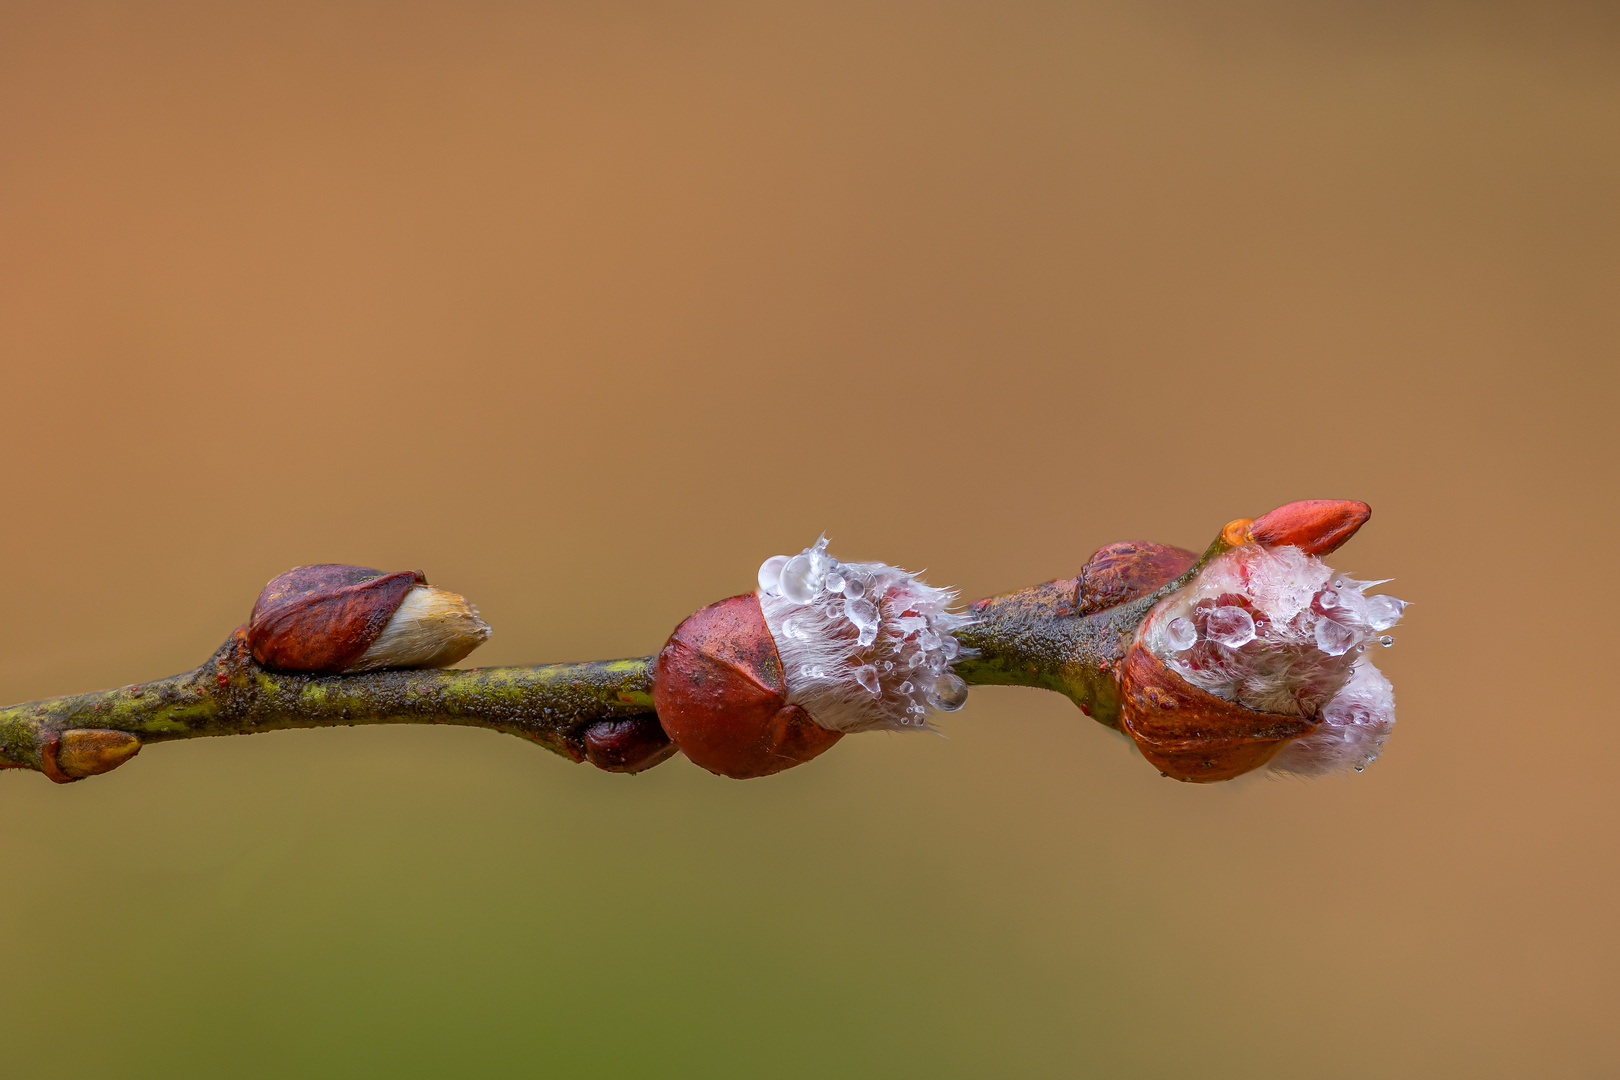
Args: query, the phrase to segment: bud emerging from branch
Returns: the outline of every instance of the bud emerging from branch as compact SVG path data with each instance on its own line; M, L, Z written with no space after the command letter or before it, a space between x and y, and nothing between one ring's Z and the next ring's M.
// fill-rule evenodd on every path
M654 696L658 714L671 739L695 762L713 772L737 778L766 775L800 763L826 750L844 733L875 730L925 730L933 710L954 711L966 703L966 684L950 669L963 652L953 633L970 620L947 610L956 594L926 585L914 575L882 563L840 563L827 552L824 538L795 556L774 556L759 567L759 591L705 608L682 624L658 658Z
M1394 722L1393 695L1387 681L1362 654L1370 643L1393 644L1384 633L1400 619L1406 603L1388 595L1364 595L1371 584L1336 573L1320 559L1295 546L1267 547L1250 543L1214 557L1186 587L1160 601L1143 622L1122 670L1122 722L1144 753L1170 775L1189 780L1226 779L1270 761L1276 770L1305 774L1360 769L1376 757Z
M387 572L339 564L320 564L290 569L268 583L255 604L248 627L248 639L254 659L273 670L327 674L394 668L446 667L459 661L490 637L490 627L479 618L477 610L460 595L430 586L421 572Z

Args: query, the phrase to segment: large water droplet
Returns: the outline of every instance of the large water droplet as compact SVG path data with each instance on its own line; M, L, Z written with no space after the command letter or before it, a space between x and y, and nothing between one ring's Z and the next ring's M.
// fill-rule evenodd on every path
M845 577L843 592L847 598L858 599L865 595L867 584L862 575L855 573L848 573Z
M1385 635L1379 638L1379 644L1384 647L1391 647L1394 643L1394 637L1390 635Z
M1183 617L1179 617L1170 621L1166 628L1165 634L1167 643L1173 651L1183 651L1192 646L1197 640L1197 629L1191 621Z
M758 572L758 583L760 591L767 594L774 594L778 591L782 570L790 560L790 556L778 555L765 560L761 565Z
M1319 650L1331 656L1341 656L1357 642L1355 632L1341 624L1330 619L1320 619L1315 626L1315 637Z
M1331 610L1339 605L1339 599L1336 593L1329 591L1323 591L1318 598L1318 603L1321 608L1325 610Z
M1376 630L1385 630L1395 625L1402 616L1406 603L1392 596L1385 594L1379 594L1368 599L1366 606L1366 616L1370 626Z
M812 567L810 557L802 553L793 557L782 567L779 577L779 593L785 598L795 603L805 604L814 599L818 590L812 579Z
M843 603L843 609L846 617L860 629L864 630L869 627L875 631L880 621L878 609L869 601L864 599L846 599Z
M1226 605L1213 609L1209 614L1206 625L1206 633L1209 639L1221 645L1231 648L1238 648L1256 639L1254 621L1247 611L1234 605Z
M882 692L877 669L870 665L862 665L854 668L853 675L857 683L873 695L878 695Z
M824 579L824 587L830 592L836 594L844 592L846 584L845 577L835 569L828 572Z
M945 673L936 680L930 700L935 707L947 712L953 712L961 708L965 704L968 694L967 684L958 676L953 673Z

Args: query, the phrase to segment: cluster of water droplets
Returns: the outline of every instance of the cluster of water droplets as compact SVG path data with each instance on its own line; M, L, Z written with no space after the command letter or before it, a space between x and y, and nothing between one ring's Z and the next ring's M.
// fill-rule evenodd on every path
M1292 547L1268 548L1250 545L1226 553L1209 562L1192 584L1154 609L1143 631L1144 642L1174 670L1193 685L1256 710L1305 716L1322 720L1317 733L1289 744L1288 771L1328 771L1347 764L1359 769L1376 754L1394 721L1393 695L1386 680L1363 654L1372 643L1390 647L1395 639L1387 633L1402 617L1407 602L1386 594L1366 595L1366 590L1384 582L1355 580Z
M947 610L955 592L928 586L911 573L882 563L844 563L831 556L824 536L795 556L777 555L763 562L758 573L760 603L781 655L791 702L801 704L820 725L839 731L927 727L930 709L952 712L966 704L967 686L950 668L964 653L953 633L971 620Z

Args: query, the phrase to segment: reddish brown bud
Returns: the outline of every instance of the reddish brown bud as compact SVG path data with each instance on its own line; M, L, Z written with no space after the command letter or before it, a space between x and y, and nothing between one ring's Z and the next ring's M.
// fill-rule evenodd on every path
M1302 717L1254 711L1206 692L1182 679L1139 641L1129 648L1120 670L1121 722L1146 759L1167 775L1189 783L1229 780L1265 764L1292 740L1313 730L1317 722Z
M1178 577L1197 562L1198 555L1177 547L1147 542L1118 542L1101 547L1092 555L1079 575L1077 609L1078 614L1091 614L1150 593Z
M276 577L264 588L252 612L247 636L255 660L275 670L328 674L393 667L440 667L458 662L489 636L489 629L462 596L429 586L421 572L389 572L338 564L321 564L296 568Z
M608 772L635 773L649 769L674 755L677 750L655 717L634 717L624 719L599 721L591 725L584 734L584 758L595 766Z
M814 723L800 707L788 704L779 651L764 619L758 597L753 593L724 600L699 610L680 625L657 657L653 698L660 723L674 744L699 766L719 775L742 779L769 775L809 760L831 747L841 736Z
M1223 531L1223 539L1234 545L1251 542L1270 547L1293 545L1309 555L1323 556L1343 545L1370 519L1371 509L1366 503L1352 500L1304 500L1286 504L1252 521L1242 519L1229 523Z

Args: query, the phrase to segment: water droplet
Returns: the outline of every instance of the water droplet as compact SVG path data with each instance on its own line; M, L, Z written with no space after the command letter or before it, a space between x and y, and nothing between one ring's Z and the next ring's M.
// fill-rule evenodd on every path
M936 680L930 700L933 705L943 711L952 712L959 710L965 704L968 694L967 684L958 676L953 673L948 673L941 676Z
M818 589L812 582L812 565L808 555L803 553L790 559L782 568L779 577L779 587L780 595L794 603L807 604L816 596Z
M1379 644L1386 648L1391 647L1394 643L1394 638L1390 635L1385 635L1379 638Z
M1209 614L1206 625L1206 633L1209 639L1228 648L1239 648L1256 638L1254 621L1247 611L1237 606L1226 605L1213 609Z
M1402 616L1406 603L1392 596L1380 594L1368 599L1366 606L1366 617L1372 628L1381 631L1394 626Z
M842 602L842 606L845 616L860 629L872 628L875 633L880 621L879 613L875 605L864 599L847 599Z
M845 596L854 599L858 599L865 595L867 583L860 574L850 573L845 577L843 591Z
M927 661L927 653L921 649L912 652L906 662L906 667L911 670L915 670Z
M836 569L829 572L824 579L824 587L829 591L835 594L844 592L846 583L845 578Z
M767 594L774 594L778 591L782 570L790 560L790 556L778 555L765 560L761 565L758 572L758 583L760 591Z
M960 653L960 647L959 643L955 637L951 635L946 635L942 640L941 651L943 656L946 661L951 661L957 658Z
M873 695L878 695L882 692L877 669L870 665L862 665L854 668L853 675L857 683Z
M858 634L857 640L860 647L865 648L871 646L876 640L878 631L875 626L868 625L860 627Z
M1325 610L1331 610L1339 605L1339 598L1335 593L1328 591L1324 591L1319 595L1318 600L1319 606Z
M1172 650L1179 652L1191 647L1197 640L1197 629L1191 621L1183 617L1179 617L1170 621L1166 628L1166 640Z
M1331 656L1341 656L1356 643L1356 633L1349 628L1333 620L1324 618L1318 621L1315 627L1315 637L1318 648L1323 652Z
M1363 772L1365 768L1365 764L1358 764L1354 766L1354 771L1358 773Z
M910 695L914 689L913 684L909 681L903 681L897 689L898 693L903 696Z

